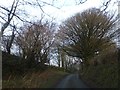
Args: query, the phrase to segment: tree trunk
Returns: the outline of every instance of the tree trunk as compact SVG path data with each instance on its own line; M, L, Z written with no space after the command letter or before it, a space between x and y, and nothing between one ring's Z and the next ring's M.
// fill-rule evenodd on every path
M14 32L16 28L14 26L13 29L11 37L7 42L7 44L6 48L8 53L10 54L11 53L11 49L15 36Z
M61 59L60 50L58 46L58 67L60 67L60 63Z

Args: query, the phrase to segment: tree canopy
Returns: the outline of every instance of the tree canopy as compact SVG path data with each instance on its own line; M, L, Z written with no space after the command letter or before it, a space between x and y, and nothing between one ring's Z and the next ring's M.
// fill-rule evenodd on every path
M63 47L64 51L69 55L81 58L84 62L88 60L90 58L96 55L102 51L109 46L110 46L114 43L111 40L109 33L110 32L111 32L115 22L114 15L110 15L108 12L102 11L99 9L95 8L91 8L91 9L86 10L81 13L78 13L74 16L66 20L60 27L60 29L65 39L64 42L66 42Z

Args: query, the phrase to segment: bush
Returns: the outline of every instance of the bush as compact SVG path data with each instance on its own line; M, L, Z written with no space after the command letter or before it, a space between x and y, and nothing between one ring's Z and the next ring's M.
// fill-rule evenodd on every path
M118 80L119 82L118 73L119 69L117 59L117 54L118 56L117 52L112 52L114 53L108 53L102 56L102 55L95 58L98 60L102 61L102 63L100 63L95 66L92 64L91 64L87 67L84 68L82 73L81 74L83 78L85 81L86 82L92 87L98 88L96 87L103 88L118 88Z
M41 65L39 62L38 64L34 63L35 64L31 67L28 67L28 64L30 64L25 61L27 60L25 60L20 57L6 53L7 52L2 52L2 69L3 79L6 78L7 78L12 74L19 75L23 75L28 72L33 71L37 72L35 71L41 71L41 72L45 70L45 68L46 70L48 66L46 65Z

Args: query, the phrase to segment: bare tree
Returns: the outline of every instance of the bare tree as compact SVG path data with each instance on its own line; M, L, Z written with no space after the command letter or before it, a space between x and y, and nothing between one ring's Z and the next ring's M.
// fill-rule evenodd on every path
M58 60L57 62L59 63L57 63L60 68L61 64L61 58L60 51L60 47L57 47L57 51L58 55L57 57L58 57L57 61Z
M66 42L67 45L63 47L64 51L69 55L81 58L82 59L84 63L86 63L88 59L89 59L98 53L99 53L106 48L111 45L112 45L112 43L108 34L112 29L113 25L114 27L115 20L113 19L114 17L114 15L110 15L110 14L95 8L93 8L88 10L87 10L81 13L79 13L65 21L63 25L60 27L63 32L65 37L66 37L67 41Z
M6 50L8 54L11 54L11 48L14 41L15 36L15 32L16 28L15 26L13 27L12 28L12 35L7 36L9 35L3 35L2 40L3 47L6 49L5 52Z
M52 46L53 42L53 30L52 30L54 26L52 23L50 26L49 22L45 22L43 25L41 22L37 22L37 23L32 24L34 25L27 26L23 29L27 29L22 32L24 33L20 33L22 34L18 36L16 41L17 45L19 45L22 50L23 56L23 58L30 61L31 62L41 62L39 63L43 64L47 62L50 48Z
M10 10L4 7L0 6L0 8L8 12L7 17L7 19L3 18L5 17L0 16L5 22L2 26L1 29L1 34L3 35L4 30L10 25L10 23L15 15L16 15L15 12L16 14L17 5L18 7L19 0L15 1L17 0L14 0L10 9ZM6 14L4 12L1 13Z

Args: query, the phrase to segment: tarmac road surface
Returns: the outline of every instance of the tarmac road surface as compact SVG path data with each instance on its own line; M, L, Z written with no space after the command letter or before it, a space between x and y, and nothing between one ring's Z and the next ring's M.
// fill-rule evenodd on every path
M88 88L87 84L86 86L85 84L82 80L81 81L78 75L78 74L72 74L67 76L59 83L58 84L56 87L57 88Z

